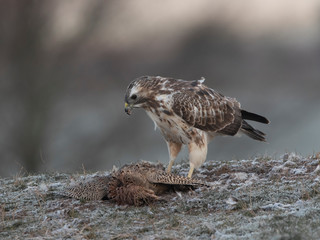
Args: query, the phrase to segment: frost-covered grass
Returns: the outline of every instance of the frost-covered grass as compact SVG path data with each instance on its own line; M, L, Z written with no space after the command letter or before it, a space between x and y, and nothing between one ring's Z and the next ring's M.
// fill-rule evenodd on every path
M119 206L107 201L99 201L85 202L63 197L57 194L74 179L82 179L95 175L89 175L46 174L8 179L0 179L0 239L110 239L247 239L320 239L320 157L303 157L292 153L283 155L278 159L267 157L256 158L251 160L235 160L223 162L217 161L207 161L202 168L195 172L194 176L208 182L211 187L202 187L190 192L173 192L163 196L163 200L148 206L139 207L127 206ZM186 174L188 170L188 163L177 165L173 171L180 174Z

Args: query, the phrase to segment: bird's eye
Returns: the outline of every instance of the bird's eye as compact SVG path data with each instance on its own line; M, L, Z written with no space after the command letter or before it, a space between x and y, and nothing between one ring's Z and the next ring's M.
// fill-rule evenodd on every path
M137 95L135 94L134 93L131 97L131 99L135 100L136 98L137 100Z

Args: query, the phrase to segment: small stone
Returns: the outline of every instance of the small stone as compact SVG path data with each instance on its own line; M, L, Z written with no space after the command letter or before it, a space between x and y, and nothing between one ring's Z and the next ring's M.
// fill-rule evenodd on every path
M248 178L248 174L244 172L237 172L239 173L234 173L234 175L235 179L242 180L246 180Z
M235 205L240 201L236 198L231 196L232 197L229 197L226 201L227 204L231 205Z

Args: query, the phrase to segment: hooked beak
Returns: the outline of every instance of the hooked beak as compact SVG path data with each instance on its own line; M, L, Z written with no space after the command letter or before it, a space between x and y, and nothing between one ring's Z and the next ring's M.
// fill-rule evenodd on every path
M129 115L131 115L131 113L133 106L128 104L129 103L125 102L125 112Z

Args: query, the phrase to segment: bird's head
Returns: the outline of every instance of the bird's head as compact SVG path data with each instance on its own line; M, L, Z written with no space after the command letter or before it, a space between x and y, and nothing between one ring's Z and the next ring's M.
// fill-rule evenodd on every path
M147 84L150 80L149 77L141 77L132 81L129 85L126 92L125 97L125 111L129 116L131 113L133 108L142 108L146 106L151 93L150 92L148 86L147 88Z

